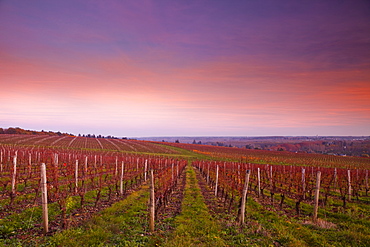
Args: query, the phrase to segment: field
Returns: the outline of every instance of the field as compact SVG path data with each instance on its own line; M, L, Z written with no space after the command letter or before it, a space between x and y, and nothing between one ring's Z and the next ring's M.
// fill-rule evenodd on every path
M366 157L351 157L209 146L205 145L100 138L36 135L19 135L1 134L0 139L0 245L9 246L311 246L370 246L370 190L369 181L370 159Z

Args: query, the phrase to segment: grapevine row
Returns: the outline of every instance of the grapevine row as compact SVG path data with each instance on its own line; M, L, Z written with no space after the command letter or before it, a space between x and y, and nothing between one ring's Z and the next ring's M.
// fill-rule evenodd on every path
M321 198L320 202L325 207L328 203L330 198L343 201L343 208L348 201L356 200L359 203L363 202L361 198L369 197L369 170L365 169L353 169L318 167L308 167L260 164L232 162L206 161L196 161L192 163L201 173L211 187L214 188L215 194L224 201L226 207L230 211L233 204L235 205L241 197L245 182L245 175L247 170L250 171L249 182L250 194L261 199L269 199L272 205L278 203L281 209L286 198L294 199L296 205L295 210L298 215L301 213L300 206L302 202L313 204L314 194L316 187L316 181L318 170L321 174ZM276 195L280 195L280 200L276 203Z

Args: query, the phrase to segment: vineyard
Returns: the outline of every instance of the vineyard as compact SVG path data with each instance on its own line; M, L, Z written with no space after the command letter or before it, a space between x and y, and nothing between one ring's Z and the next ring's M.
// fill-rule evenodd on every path
M23 145L35 147L55 147L68 149L72 149L105 150L123 152L157 153L172 154L178 154L178 152L174 150L163 145L157 145L153 143L149 142L132 140L118 139L95 138L81 137L59 136L37 135L26 135L6 134L2 134L0 137L0 143L4 144L15 145Z
M167 246L183 246L187 245L206 246L243 246L247 245L268 246L370 246L370 190L369 181L370 159L363 157L349 157L242 149L191 144L149 142L132 140L60 136L2 134L0 138L0 245L36 245L75 246L77 240L82 242L78 245Z

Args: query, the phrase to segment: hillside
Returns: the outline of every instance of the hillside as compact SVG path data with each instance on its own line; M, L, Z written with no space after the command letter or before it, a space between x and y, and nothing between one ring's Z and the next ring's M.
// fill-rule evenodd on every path
M13 134L32 135L44 135L67 136L75 136L72 134L58 132L48 131L41 130L43 131L27 130L17 127L10 127L8 128L0 128L0 134Z

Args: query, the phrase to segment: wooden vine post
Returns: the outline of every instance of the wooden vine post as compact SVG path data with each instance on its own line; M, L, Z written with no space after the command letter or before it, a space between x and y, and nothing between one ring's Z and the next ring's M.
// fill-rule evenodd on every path
M3 172L3 151L0 151L0 172Z
M215 197L217 197L218 182L219 172L219 167L217 164L216 169L216 175L215 190Z
M154 221L155 223L155 197L154 182L154 178L153 169L151 169L150 172L150 198L149 205L150 215L149 228L151 232L154 232L155 226Z
M257 180L258 184L258 197L262 196L261 195L261 178L260 173L260 169L258 166L257 171L257 178L258 182Z
M207 174L207 181L206 179L207 183L208 185L209 183L209 175L210 167L210 163L208 163Z
M270 165L270 187L271 203L273 206L274 202L274 192L275 194L273 183L274 185L273 180L273 167L274 166Z
M79 192L78 191L78 160L76 160L75 167L75 193Z
M44 230L44 234L48 233L48 208L47 189L47 184L46 171L46 167L45 163L42 163L41 166L41 186L42 204L42 223Z
M3 153L4 152L0 151L0 172L4 171L3 170Z
M337 168L335 168L334 171L334 190L336 190L337 186Z
M96 165L97 163L97 158L95 154L94 156L94 169L98 168L97 167Z
M174 163L172 163L171 168L172 181L174 181Z
M85 156L85 163L84 168L85 178L87 176L88 170L88 156Z
M351 177L350 170L347 171L348 175L348 201L351 201L351 189L352 191L351 182Z
M246 172L245 181L243 189L242 196L241 204L239 212L239 223L240 225L244 225L245 217L245 208L247 195L249 182L250 172L250 170L247 170Z
M123 183L124 169L124 162L122 161L121 167L120 182L120 195L123 195Z
M176 175L178 178L179 174L179 165L177 161L176 166Z
M28 160L27 173L28 177L30 177L32 172L32 159L31 154L30 152L28 156Z
M368 170L366 170L365 180L366 186L366 195L368 195L369 188L368 179Z
M12 179L11 190L12 196L15 196L16 191L15 186L16 188L16 183L17 167L17 154L15 154L15 156L13 158L13 172Z
M147 179L147 160L145 160L144 174L144 181L148 180Z
M118 158L116 155L115 164L115 176L119 175L118 174Z
M313 222L316 222L317 220L318 211L319 199L320 184L321 180L321 173L319 170L317 173L316 185L314 199L314 207L313 218Z
M305 199L305 168L302 168L302 197L304 201Z

